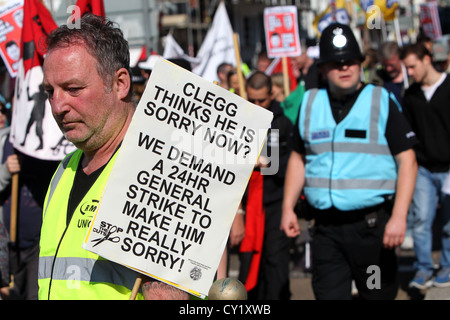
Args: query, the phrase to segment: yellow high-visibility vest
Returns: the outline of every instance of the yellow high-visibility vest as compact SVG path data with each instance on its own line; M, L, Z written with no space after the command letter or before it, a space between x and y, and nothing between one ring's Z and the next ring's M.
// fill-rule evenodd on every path
M133 270L102 258L97 255L82 248L82 244L91 220L95 212L118 152L116 152L94 184L77 207L68 225L67 224L67 214L68 202L79 162L82 155L81 151L77 150L62 161L53 177L44 202L43 223L41 231L39 266L39 300L55 299L60 300L64 299L77 300L104 299L108 300L129 299L133 286L138 274ZM140 292L135 299L144 299Z

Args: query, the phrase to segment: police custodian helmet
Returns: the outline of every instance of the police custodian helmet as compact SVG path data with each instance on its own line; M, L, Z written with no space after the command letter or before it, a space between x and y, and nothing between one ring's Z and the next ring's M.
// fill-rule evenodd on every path
M338 23L334 23L327 26L322 33L319 44L320 56L318 63L321 64L328 62L343 62L355 59L363 61L364 57L361 52L357 41L350 27L346 25Z

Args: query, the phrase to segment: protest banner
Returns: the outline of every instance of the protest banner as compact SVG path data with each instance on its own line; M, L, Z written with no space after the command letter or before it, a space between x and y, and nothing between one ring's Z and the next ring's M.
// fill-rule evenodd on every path
M40 160L57 161L61 160L68 154L76 149L74 145L65 138L53 117L47 95L42 85L43 75L42 67L46 51L45 41L49 33L58 27L50 12L41 0L26 0L23 6L23 26L21 34L21 58L18 63L18 67L14 93L14 103L11 127L11 134L10 139L16 149L26 155ZM68 19L67 24L69 28L77 28L78 19L88 12L104 16L103 0L78 0L76 5L67 7L73 12Z
M270 58L277 58L281 57L282 61L282 65L285 95L288 96L290 92L287 57L299 56L301 53L300 41L298 27L297 14L297 10L296 6L278 6L276 7L266 7L264 10L264 22L267 53Z
M15 78L19 69L20 53L23 19L23 4L24 0L15 0L0 4L0 53L4 63L11 77Z
M420 5L419 21L425 35L429 37L433 40L439 39L442 35L440 20L438 12L438 3L434 2L429 2L421 4Z
M382 18L386 21L390 21L394 20L397 16L396 12L399 6L399 0L359 0L358 3L361 8L366 14L366 19L370 19L374 12L375 7L378 15L378 13L382 14Z
M200 297L206 296L212 283L229 235L230 228L258 156L261 150L273 117L272 113L180 67L160 58L155 64L153 71L119 152L101 200L87 233L82 247L101 256Z
M48 34L58 26L41 0L26 0L23 7L23 25L21 37L21 57L15 84L10 140L14 148L26 155L37 159L55 161L61 160L76 148L63 135L52 116L50 104L46 93L42 86L43 72L42 68L44 57L46 53L45 42Z
M81 15L81 16L88 12L98 16L105 16L104 0L77 0L76 4L75 6L79 8Z
M301 54L300 42L298 29L297 14L297 8L294 6L279 6L275 7L266 7L264 10L264 22L267 53L270 58L280 57L297 56Z
M321 37L322 31L332 23L336 23L335 22L348 25L350 24L351 17L347 9L345 0L337 0L330 3L325 10L317 15L316 16L313 22L313 27L315 30L318 37Z
M175 39L172 33L173 32L169 32L166 37L164 49L162 56L165 59L183 59L187 61L192 65L196 66L197 65L201 63L200 58L192 57L184 53L183 49L180 46Z
M227 62L235 66L237 66L235 58L233 34L233 30L224 1L221 1L218 6L212 22L194 60L190 60L193 65L192 72L211 82L219 80L217 76L217 67L223 62Z

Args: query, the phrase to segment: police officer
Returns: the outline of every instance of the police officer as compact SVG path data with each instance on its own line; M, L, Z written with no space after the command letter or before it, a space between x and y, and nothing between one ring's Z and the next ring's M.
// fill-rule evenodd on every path
M412 147L416 141L407 122L402 115L394 96L382 88L360 82L361 63L364 58L354 35L348 26L336 23L327 27L323 32L319 43L320 51L319 67L327 82L326 88L308 90L303 99L292 140L293 148L287 167L281 227L288 237L296 237L301 233L294 209L302 191L315 220L312 240L313 288L316 299L351 299L351 284L353 279L362 299L395 299L398 290L396 258L394 249L402 243L406 227L406 217L413 192L417 166Z

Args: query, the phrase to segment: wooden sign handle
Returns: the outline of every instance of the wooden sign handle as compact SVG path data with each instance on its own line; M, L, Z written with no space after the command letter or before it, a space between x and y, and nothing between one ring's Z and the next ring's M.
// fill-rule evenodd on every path
M10 224L10 240L13 244L14 243L16 242L17 234L17 218L18 200L19 178L19 174L15 172L12 176L11 197L11 203Z
M138 275L136 279L130 296L129 300L135 300L138 292L142 283L142 275Z

